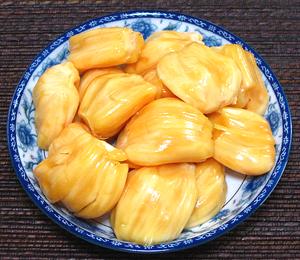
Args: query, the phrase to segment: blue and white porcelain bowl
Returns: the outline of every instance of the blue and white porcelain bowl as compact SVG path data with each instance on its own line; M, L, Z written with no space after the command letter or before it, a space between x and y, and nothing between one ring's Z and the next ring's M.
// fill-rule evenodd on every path
M291 116L286 98L278 81L269 67L261 57L248 45L241 39L222 28L207 21L177 13L154 11L136 11L119 13L91 20L67 32L55 40L38 55L30 65L23 76L14 93L9 111L7 127L8 143L11 159L17 175L23 187L35 204L51 219L65 229L79 237L97 245L121 251L131 251L139 253L150 253L180 250L205 243L227 232L244 220L259 207L270 194L275 187L284 171L288 158L292 137ZM276 164L269 173L260 177L249 177L228 171L226 179L228 186L226 203L217 216L202 225L186 230L174 241L150 246L144 246L118 240L114 235L113 231L107 219L98 222L94 221L86 221L75 217L65 209L57 205L52 205L43 195L33 174L32 169L46 156L46 152L38 148L36 143L37 135L34 123L34 115L35 111L32 99L32 91L39 78L47 68L63 61L68 55L68 41L71 36L98 27L110 27L112 26L129 27L142 33L145 39L155 31L166 30L174 30L184 32L198 32L203 35L205 44L209 46L218 46L228 43L236 43L254 54L262 75L270 97L269 105L265 115L271 126L276 142Z

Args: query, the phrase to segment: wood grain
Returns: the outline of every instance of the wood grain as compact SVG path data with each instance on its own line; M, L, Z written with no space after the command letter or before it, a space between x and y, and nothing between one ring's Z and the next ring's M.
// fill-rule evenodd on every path
M91 245L67 233L42 214L33 204L22 189L11 166L6 143L6 118L11 97L16 85L26 68L38 52L52 40L66 30L89 19L114 12L137 9L156 9L180 12L209 20L228 29L245 40L262 55L274 71L282 85L287 96L293 117L293 144L288 165L279 184L265 203L249 219L227 234L205 245L172 254L163 254L159 256L166 259L177 258L214 259L218 258L241 259L299 259L300 247L300 155L299 151L300 137L299 109L300 99L300 50L299 46L300 32L300 1L221 1L213 0L209 1L173 0L142 1L138 0L110 1L0 1L0 136L0 258L28 258L32 259L55 258L104 258L119 259L137 256L117 252ZM143 256L144 259L152 259L154 256Z

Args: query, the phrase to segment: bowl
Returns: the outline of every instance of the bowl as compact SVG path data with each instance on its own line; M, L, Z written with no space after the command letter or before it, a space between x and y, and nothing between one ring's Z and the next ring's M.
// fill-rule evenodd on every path
M183 14L158 11L134 11L118 13L93 19L68 31L49 44L46 48L42 50L28 67L18 85L13 96L8 115L7 132L9 151L14 169L19 180L24 189L35 204L53 221L71 233L85 240L97 245L121 251L140 253L150 253L176 251L202 244L212 240L230 230L248 217L265 201L277 184L283 172L287 162L292 138L291 114L283 90L271 69L266 63L251 47L238 37L224 29L210 22ZM46 157L47 153L37 147L37 135L34 123L35 110L32 99L32 91L39 78L47 68L59 63L66 59L69 53L68 46L68 41L71 36L98 27L110 27L113 26L129 27L142 33L145 38L149 37L153 32L161 30L174 30L184 32L198 32L202 34L204 42L207 46L218 46L228 43L240 44L243 48L253 53L261 72L269 94L269 104L265 116L269 123L276 141L276 162L271 172L259 177L252 177L243 175L227 170L226 178L228 189L225 205L217 215L205 223L196 227L184 230L180 236L175 240L161 244L145 246L119 240L115 237L107 217L88 221L77 218L64 208L50 203L42 193L32 171L35 166Z

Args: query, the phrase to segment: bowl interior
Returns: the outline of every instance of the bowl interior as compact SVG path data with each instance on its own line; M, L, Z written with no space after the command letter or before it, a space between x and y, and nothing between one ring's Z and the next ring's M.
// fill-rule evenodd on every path
M198 243L204 242L228 230L255 210L274 188L280 177L287 159L290 141L290 116L284 96L277 80L262 59L254 52L270 97L268 108L265 115L271 126L276 142L276 165L269 173L260 177L249 177L227 170L226 178L228 189L226 203L217 216L205 223L190 229L184 230L178 239L164 244L146 247L120 241L115 238L107 216L97 220L87 221L76 218L61 206L50 204L42 193L36 180L33 175L32 170L47 154L38 148L36 142L37 135L34 123L34 116L35 112L32 97L32 91L39 78L46 69L65 60L69 54L68 45L68 38L77 33L97 27L125 26L142 33L145 38L149 37L153 32L163 30L174 30L184 32L198 32L203 35L205 44L209 46L219 46L228 43L239 43L246 49L252 52L254 51L238 38L224 30L208 22L182 15L169 13L126 13L109 16L90 21L70 31L55 41L44 50L31 65L25 74L16 91L11 107L8 130L12 160L18 176L25 189L42 210L54 220L70 231L94 243L122 250L153 251L160 251L183 248ZM283 101L279 98L283 95Z

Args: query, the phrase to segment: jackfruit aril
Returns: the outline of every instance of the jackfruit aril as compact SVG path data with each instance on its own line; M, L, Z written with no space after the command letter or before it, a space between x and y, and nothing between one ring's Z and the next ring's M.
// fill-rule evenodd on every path
M128 120L139 110L145 105L155 99L157 88L153 85L145 81L141 76L137 75L122 73L124 74L108 74L95 78L89 85L82 99L79 110L79 115L82 119L89 127L92 133L99 138L104 139L111 137L118 133Z
M148 72L143 76L146 81L156 86L157 87L157 91L156 98L172 97L176 97L162 82L158 76L157 73L156 69L155 69Z
M79 123L75 122L77 123L73 123L69 124L66 128L64 128L57 138L54 139L54 140L49 147L48 154L50 156L59 152L59 151L62 147L67 146L71 144L76 140L76 138L82 135L86 135L88 138L89 134L89 131L87 127L83 124Z
M114 231L118 239L145 245L155 244L172 240L179 236L187 222L194 208L197 198L197 192L195 180L195 166L192 164L172 164L153 167L144 167L130 172L126 184L124 191L116 207L113 211L111 217L111 223Z
M140 56L137 62L126 66L125 70L130 73L136 73L142 75L151 70L155 69L157 64L162 57L171 52L178 51L182 49L185 46L193 42L202 43L202 35L197 33L169 31L161 31L157 32L154 32L147 40L143 48Z
M247 90L253 87L255 83L254 76L253 78L254 72L253 67L251 63L249 61L247 56L247 52L243 50L243 49L240 45L236 44L227 44L220 47L213 47L214 50L221 54L234 60L240 71L242 76L240 89L239 92L237 101L236 106L241 108L246 106L249 100L249 98L247 94L246 95Z
M268 104L268 99L269 99L267 91L258 68L253 54L243 49L240 45L236 44L227 44L220 47L214 47L213 49L218 52L228 57L233 59L236 63L240 70L242 75L242 80L240 89L237 100L236 107L245 108L259 114L264 114Z
M119 136L117 142L116 147L125 151L128 157L129 162L139 166L153 166L170 163L189 162L200 162L212 156L213 154L212 125L208 119L200 111L178 99L174 98L162 98L154 101L147 105L134 116L129 122Z
M128 165L122 162L126 160L126 154L105 142L97 139L84 130L80 125L74 123L65 128L59 137L55 140L51 146L48 158L44 160L34 169L34 173L38 181L42 191L51 203L60 202L76 215L83 218L94 218L99 217L106 213L114 207L119 199L125 185L128 171Z
M244 109L236 108L226 107L209 116L214 125L213 137L214 141L214 159L215 159L227 167L240 173L248 175L260 175L266 173L273 167L275 159L275 150L274 146L275 142L268 122L261 116L253 112Z
M123 72L121 69L114 67L110 68L98 69L92 69L85 72L81 78L80 84L79 87L79 92L80 100L81 100L90 84L94 79L100 76L110 74L118 74Z
M203 223L210 219L218 213L225 203L227 187L225 180L225 170L223 166L213 159L209 159L204 162L196 165L196 175L195 173L198 196L196 205L194 210L186 226L187 227L193 227Z
M43 149L47 149L53 140L58 136L65 126L72 122L77 110L79 103L79 97L77 89L80 80L78 72L71 62L67 62L48 68L40 78L33 90L33 100L35 107L35 122L38 134L38 146Z
M220 54L208 47L198 43L192 43L182 49L182 50L165 55L158 63L157 68L158 76L171 92L181 99L197 108L203 113L211 113L221 108L236 102L237 96L240 88L241 80L241 72L235 63L232 59Z
M113 28L100 28L87 31L71 37L69 41L70 47L70 54L68 59L73 62L75 66L80 72L94 68L102 68L131 63L136 62L139 56L144 43L143 36L139 33L127 28L111 27Z
M256 82L253 87L247 91L247 95L249 96L249 101L247 104L246 109L262 115L264 114L268 106L269 100L269 95L266 88L263 80L262 75L256 63L255 57L250 53L247 54L249 60L253 67L255 72L256 78Z

